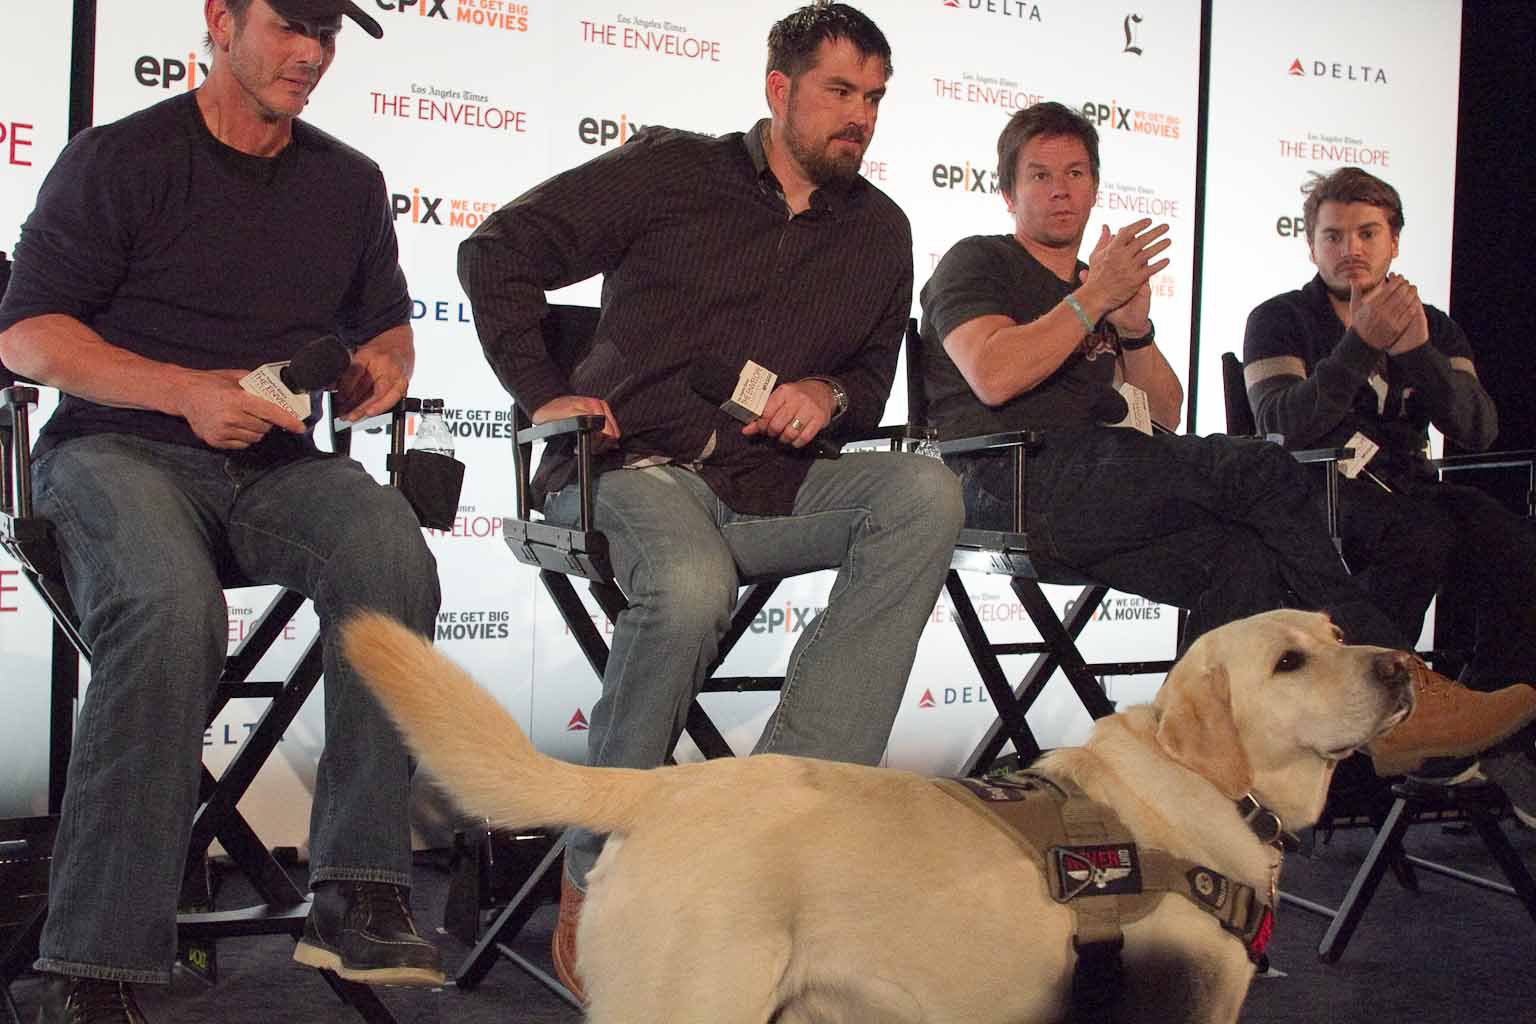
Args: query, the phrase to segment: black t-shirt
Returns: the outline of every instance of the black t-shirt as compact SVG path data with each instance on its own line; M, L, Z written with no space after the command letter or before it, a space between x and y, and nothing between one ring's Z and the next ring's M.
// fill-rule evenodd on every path
M150 359L196 369L247 368L288 358L307 341L332 332L354 347L410 319L410 302L398 256L387 187L375 162L303 121L295 121L292 142L275 158L254 157L224 146L207 130L192 92L76 136L49 173L17 245L15 269L0 311L0 331L35 315L62 314L77 318L114 345ZM40 435L39 453L68 437L116 431L191 446L203 445L183 419L156 412L110 407L66 395Z
M938 428L941 438L964 437L1010 430L1080 428L1096 424L1095 398L1114 383L1117 350L1111 333L1095 332L1045 381L998 407L988 407L976 397L944 349L942 339L959 326L984 315L1004 315L1023 325L1035 321L1063 300L1077 285L1062 280L1037 261L1011 234L967 237L949 249L921 291L924 382L930 424Z

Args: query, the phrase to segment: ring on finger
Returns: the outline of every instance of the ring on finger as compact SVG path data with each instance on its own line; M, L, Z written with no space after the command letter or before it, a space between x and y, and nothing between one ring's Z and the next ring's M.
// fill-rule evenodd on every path
M789 429L797 432L801 430L804 425L803 421L799 417L795 417L789 424Z

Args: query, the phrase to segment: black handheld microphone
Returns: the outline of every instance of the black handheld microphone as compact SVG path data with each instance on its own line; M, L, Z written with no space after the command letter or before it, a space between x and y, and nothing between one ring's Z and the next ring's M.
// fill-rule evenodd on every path
M693 391L717 406L728 415L742 423L750 423L760 415L777 379L775 374L750 361L738 372L714 355L706 353L697 356L690 369L689 384ZM806 445L819 457L836 458L841 454L840 447L819 435Z
M292 360L264 364L242 377L239 383L244 390L279 405L302 421L310 415L310 391L333 390L351 361L351 351L333 335L326 335L304 344L295 354Z
M1095 422L1103 424L1116 424L1122 422L1129 414L1129 406L1125 398L1116 390L1107 386L1096 390L1092 397L1091 414Z
M326 335L308 342L296 352L291 360L279 369L279 379L293 393L305 393L318 390L334 390L340 378L351 362L352 352L334 335Z

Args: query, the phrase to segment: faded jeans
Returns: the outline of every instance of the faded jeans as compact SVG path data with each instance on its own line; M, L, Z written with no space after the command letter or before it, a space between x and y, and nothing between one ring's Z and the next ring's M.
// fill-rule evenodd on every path
M168 982L176 945L175 917L199 781L205 718L226 654L228 624L222 585L232 572L252 583L280 584L313 598L323 634L326 745L317 770L311 817L311 883L346 879L410 885L409 757L394 729L340 655L333 627L354 608L381 610L430 635L440 599L435 564L408 503L350 459L319 455L260 469L217 452L107 433L72 439L47 452L35 465L37 510L54 525L70 594L93 653L91 681L78 717L50 883L50 912L41 940L39 970L132 982Z
M741 515L722 503L695 473L675 467L609 471L596 479L593 525L608 537L616 581L629 603L615 625L601 696L589 717L588 764L643 768L660 766L671 751L728 624L742 581L837 568L827 606L801 635L790 654L781 697L752 753L777 753L873 764L883 756L923 631L943 584L963 514L955 475L934 459L899 453L858 453L814 463L788 516ZM567 851L567 871L580 890L601 849L602 837L578 830ZM578 493L573 485L551 496L545 504L552 521L575 522Z

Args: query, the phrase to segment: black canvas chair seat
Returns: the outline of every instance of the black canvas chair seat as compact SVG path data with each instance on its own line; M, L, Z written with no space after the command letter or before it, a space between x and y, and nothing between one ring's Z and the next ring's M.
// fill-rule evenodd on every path
M963 529L957 541L945 585L963 641L998 715L959 770L962 775L981 775L990 770L1010 741L1021 764L1036 759L1042 750L1025 717L1057 670L1062 672L1084 709L1095 720L1115 712L1101 681L1104 676L1161 673L1171 667L1172 659L1088 663L1076 643L1111 588L1098 581L1056 574L1043 581L1022 522L1029 456L1048 442L1034 431L1010 431L940 442L936 448L945 456L982 451L1005 452L1013 461L1015 522L1011 531ZM959 573L976 572L1005 577L1041 639L1032 642L1002 643L992 642ZM913 433L923 433L929 421L924 380L926 359L916 320L908 321L905 348L908 414ZM1081 587L1064 617L1055 612L1040 585L1044 582ZM1033 660L1017 682L1010 682L999 658L1032 654Z
M248 877L261 902L244 908L178 914L178 939L183 945L196 944L211 956L213 942L223 938L270 934L301 935L310 903L239 811L238 804L319 681L323 673L320 637L313 637L285 678L273 680L252 679L253 671L306 601L297 591L281 589L226 661L206 720L211 724L232 698L262 698L269 702L223 772L217 777L204 765L187 856L186 878L193 889L215 839L235 866ZM37 388L0 370L0 440L3 445L3 485L0 489L0 547L19 563L23 577L50 611L52 629L48 809L56 817L62 804L71 747L75 706L79 695L80 661L91 657L66 588L48 522L34 514L31 501L30 410L40 396ZM0 981L26 966L26 951L35 947L46 911L46 900L40 900L0 954ZM366 1020L386 1024L395 1019L369 987L320 971L332 990ZM400 484L406 414L420 410L420 399L404 399L391 414L391 483ZM229 589L253 584L226 570L220 580ZM334 450L347 450L351 434L333 430Z

